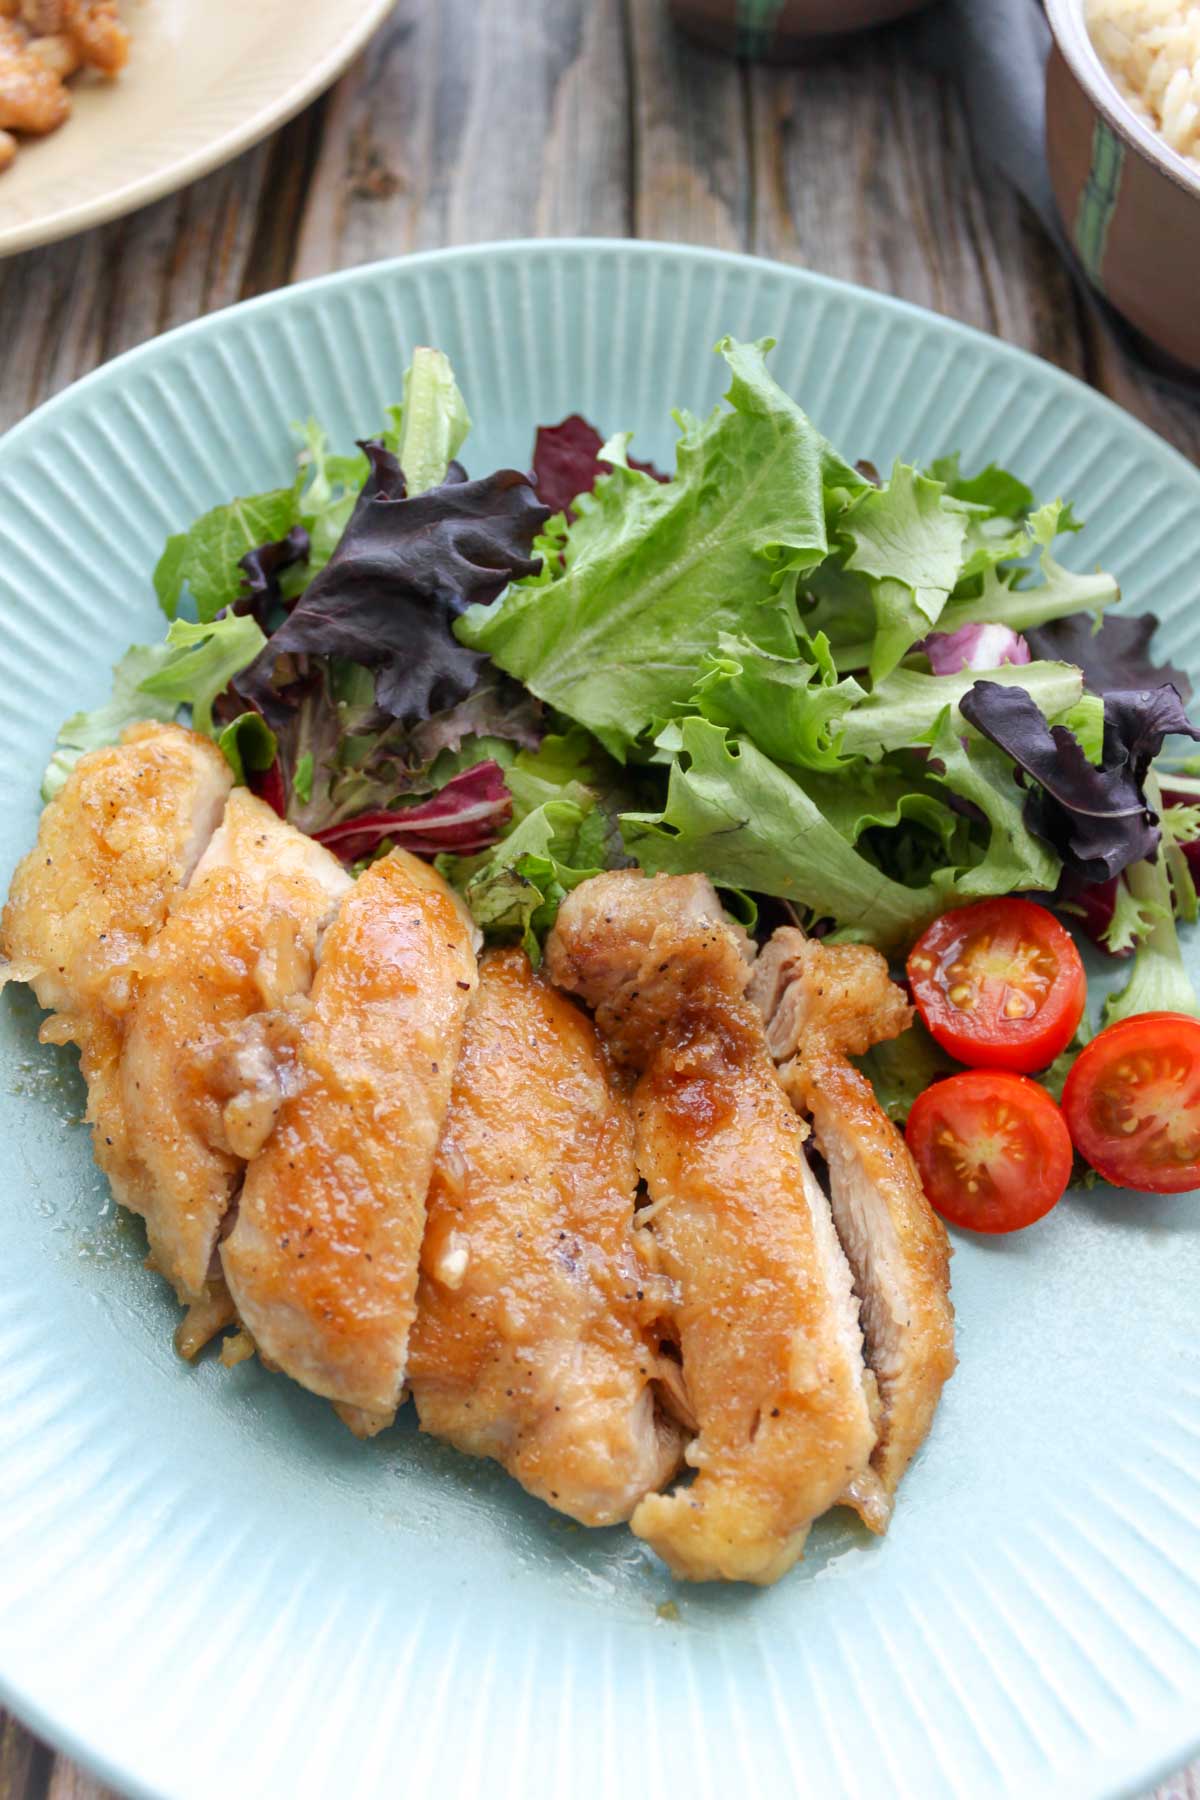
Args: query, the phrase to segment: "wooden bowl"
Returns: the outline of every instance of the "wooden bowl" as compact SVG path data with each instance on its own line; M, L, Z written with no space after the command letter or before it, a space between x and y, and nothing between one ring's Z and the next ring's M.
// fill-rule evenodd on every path
M929 0L670 0L671 15L679 26L701 41L734 55L779 61L800 60L854 32L890 22L921 9Z
M1062 223L1092 283L1164 360L1189 372L1200 372L1200 173L1133 112L1103 65L1087 31L1083 0L1047 0L1046 8L1054 39L1046 83L1046 129L1049 172Z

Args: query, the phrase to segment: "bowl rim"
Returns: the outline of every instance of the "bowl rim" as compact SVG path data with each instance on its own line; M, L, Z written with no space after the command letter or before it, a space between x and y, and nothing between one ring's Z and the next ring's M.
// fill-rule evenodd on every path
M1200 173L1154 129L1141 120L1124 97L1098 53L1085 20L1085 0L1045 0L1045 10L1054 42L1074 76L1105 120L1124 141L1178 186L1200 200Z

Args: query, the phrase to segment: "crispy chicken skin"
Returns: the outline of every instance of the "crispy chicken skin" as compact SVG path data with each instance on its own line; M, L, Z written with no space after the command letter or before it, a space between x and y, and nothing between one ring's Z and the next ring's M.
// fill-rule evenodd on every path
M866 1466L876 1438L850 1277L820 1189L807 1167L801 1127L776 1078L758 1012L743 996L749 972L740 942L703 876L654 878L623 871L584 882L563 904L546 950L551 976L594 1006L600 1028L622 1059L643 1071L633 1096L637 1157L652 1202L647 1215L662 1269L677 1283L679 1299L670 1314L682 1355L683 1380L700 1430L685 1455L698 1474L692 1486L642 1500L631 1524L683 1578L773 1582L800 1557L808 1529Z
M629 1103L614 1087L594 1028L582 1012L535 974L523 949L507 949L483 958L430 1190L408 1377L423 1428L471 1454L495 1457L532 1493L588 1526L626 1520L642 1497L671 1477L681 1460L682 1434L658 1414L652 1380L658 1363L643 1322L653 1313L658 1279L642 1260L633 1226L636 1177Z
M221 1246L223 1267L239 1316L266 1358L306 1387L346 1407L355 1428L364 1433L385 1423L399 1403L414 1312L426 1196L460 1048L464 1019L477 978L472 926L440 875L414 858L395 851L362 874L325 935L310 1002L296 1043L293 1089L283 1100L272 1134L247 1171L235 1226Z
M0 948L9 962L0 979L29 981L40 1004L54 1014L42 1024L41 1040L79 1045L97 1159L122 1201L138 1191L139 1170L127 1136L118 1070L126 1023L135 1001L144 954L165 921L171 901L192 872L221 817L233 776L213 742L175 725L150 723L129 727L119 744L84 755L42 815L36 845L16 869L0 925Z
M868 1471L850 1484L845 1497L873 1531L886 1531L898 1483L929 1430L943 1386L955 1367L953 1310L949 1295L949 1244L944 1227L930 1207L902 1135L881 1110L868 1080L846 1058L906 1028L912 1014L879 953L861 946L823 946L790 927L777 931L758 959L749 993L765 1018L769 1045L780 1066L781 1081L799 1111L812 1118L816 1143L827 1163L834 1219L854 1275L868 1364L875 1375L879 1397L879 1437Z
M329 852L285 822L265 803L240 787L231 794L220 826L144 960L137 1003L126 1037L120 1075L125 1117L141 1177L125 1199L145 1215L154 1264L188 1304L201 1298L220 1226L244 1167L269 1135L283 1095L297 1026L287 1004L311 986L320 930L353 883Z

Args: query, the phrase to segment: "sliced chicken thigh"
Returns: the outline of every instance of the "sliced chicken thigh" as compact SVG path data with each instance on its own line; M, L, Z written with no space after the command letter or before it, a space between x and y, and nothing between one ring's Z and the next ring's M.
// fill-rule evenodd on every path
M29 981L40 1004L54 1013L41 1028L42 1041L78 1044L89 1093L87 1116L93 1127L95 1155L121 1201L137 1200L141 1172L128 1142L118 1069L126 1022L136 998L142 958L166 919L170 903L193 870L220 819L233 780L227 762L212 741L175 725L147 723L129 728L119 743L82 756L42 815L36 845L15 871L0 927L0 947L7 962L0 979Z
M773 1582L800 1557L809 1526L866 1467L875 1439L852 1282L821 1191L806 1164L802 1127L779 1085L757 1012L743 997L749 971L740 942L704 877L645 877L624 871L585 882L564 902L546 951L552 977L595 1006L598 1024L618 1055L643 1073L633 1096L637 1157L651 1200L647 1215L663 1269L676 1282L679 1300L671 1310L687 1393L699 1430L685 1456L698 1473L692 1486L642 1500L631 1525L684 1578Z
M495 1457L531 1492L589 1526L626 1520L640 1499L674 1473L682 1452L681 1433L658 1414L652 1382L658 1361L645 1329L660 1283L642 1259L633 1225L636 1178L629 1102L616 1090L593 1027L584 1014L535 974L523 949L509 949L484 957L432 1181L408 1376L423 1428L472 1454Z
M310 1003L296 1040L294 1074L268 1141L247 1169L235 1226L221 1246L222 1266L239 1315L264 1357L306 1387L339 1403L360 1433L376 1429L391 1417L400 1399L415 1303L426 1197L459 1053L467 1006L477 981L472 925L440 875L411 856L396 851L360 876L325 935Z
M846 1058L905 1028L912 1014L879 953L861 946L824 946L787 927L776 932L759 957L750 990L766 1021L768 1041L784 1086L799 1111L812 1119L816 1142L828 1166L833 1215L854 1276L868 1363L875 1376L879 1395L879 1438L867 1472L850 1483L845 1496L873 1531L886 1531L898 1483L930 1428L943 1386L955 1367L953 1310L949 1295L949 1245L945 1229L929 1205L902 1135L881 1110L869 1082Z
M154 1264L188 1303L202 1294L221 1223L248 1158L258 1152L272 1128L294 1060L298 1015L288 1004L311 987L320 930L353 883L329 852L287 823L263 802L241 787L230 796L223 820L165 926L146 954L138 999L126 1036L120 1079L130 1144L143 1175L131 1200L145 1216Z

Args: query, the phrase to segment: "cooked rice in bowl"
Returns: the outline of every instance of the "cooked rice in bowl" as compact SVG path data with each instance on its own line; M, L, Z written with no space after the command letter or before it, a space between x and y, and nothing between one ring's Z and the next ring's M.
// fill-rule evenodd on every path
M1200 172L1200 5L1180 0L1086 0L1087 21L1093 43L1115 85L1135 113Z

